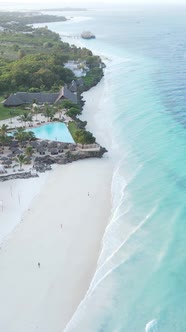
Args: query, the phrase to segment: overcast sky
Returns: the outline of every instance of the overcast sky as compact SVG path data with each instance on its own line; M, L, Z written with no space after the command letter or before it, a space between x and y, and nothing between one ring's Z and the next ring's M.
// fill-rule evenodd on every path
M49 4L54 6L54 8L57 4L59 7L72 6L76 6L83 5L87 7L88 7L96 3L97 4L117 4L115 3L122 4L144 4L144 3L149 5L152 4L159 4L157 3L164 4L178 4L178 3L182 4L186 4L186 0L62 0L53 0L52 2L48 0L0 0L0 4L11 4L11 3L15 5L16 3L31 4L37 3L38 4L45 4L46 6Z

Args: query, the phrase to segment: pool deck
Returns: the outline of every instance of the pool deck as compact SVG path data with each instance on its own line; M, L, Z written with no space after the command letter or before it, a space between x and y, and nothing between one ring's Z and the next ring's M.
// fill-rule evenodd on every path
M51 121L48 121L45 116L41 113L40 113L38 114L37 115L37 121L35 116L33 116L33 120L32 122L28 122L26 126L24 125L26 124L21 121L20 120L20 116L14 117L11 119L0 120L0 126L2 126L4 124L8 125L9 129L15 129L21 127L28 129L35 128L43 125L44 124L51 123ZM61 116L59 119L59 122L63 117L63 121L66 125L70 121L72 121L72 119L66 115L65 116L65 112L62 111Z

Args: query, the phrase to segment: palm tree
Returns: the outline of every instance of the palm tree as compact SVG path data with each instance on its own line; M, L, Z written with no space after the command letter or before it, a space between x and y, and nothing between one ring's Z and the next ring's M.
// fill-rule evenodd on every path
M52 108L50 107L49 107L48 103L45 103L44 108L44 114L46 118L47 116L48 120L49 122L54 116L54 112Z
M33 153L33 147L31 146L27 146L25 152L25 153L27 157L31 157Z
M61 103L58 103L57 106L54 107L56 108L58 115L59 119L60 119L62 107Z
M5 136L7 136L8 129L8 125L4 124L0 127L0 135Z
M11 109L9 113L10 115L10 122L12 125L12 118L14 115L13 109L12 111Z
M4 148L5 142L6 144L9 140L9 137L7 135L8 129L8 125L4 124L0 127L0 140L2 144L3 150Z
M19 167L20 171L22 169L22 165L26 163L27 163L27 159L26 155L22 154L18 155L15 159L19 164L20 169Z
M14 135L15 138L19 141L20 141L21 147L22 145L23 140L24 142L25 136L25 129L23 128L18 128L15 134Z
M38 106L37 106L35 102L33 102L32 106L32 110L35 115L36 118L35 119L37 122L37 115L39 112Z
M25 139L29 141L35 140L36 138L36 137L33 131L27 131L29 132L25 132Z
M26 112L24 112L22 116L21 114L20 120L24 122L25 124L25 128L27 123L27 122L31 122L32 120L32 115Z
M10 137L8 136L6 136L0 135L0 141L2 144L2 148L4 149L5 144L9 142L10 141Z

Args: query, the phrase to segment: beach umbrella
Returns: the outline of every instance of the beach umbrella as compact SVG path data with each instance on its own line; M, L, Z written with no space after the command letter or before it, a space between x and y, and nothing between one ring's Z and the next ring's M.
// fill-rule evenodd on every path
M65 150L61 147L58 147L58 152L61 153Z
M4 165L8 165L12 164L12 161L10 160L7 160L3 161L3 163Z
M23 154L23 151L18 149L15 151L15 153L16 155Z
M8 157L3 156L1 157L0 158L2 160L8 160Z
M66 148L64 147L68 145L65 143L58 143L58 148L62 149Z
M14 153L19 149L17 147L13 147L9 150L13 151L11 152Z
M45 149L42 147L41 146L38 150L38 152L42 155L46 154L45 153Z
M57 148L57 142L52 142L48 144L48 148Z
M40 144L40 146L47 147L48 146L48 142L46 141L41 141Z
M21 145L22 147L26 147L28 143L27 141L22 141Z
M19 146L19 142L14 140L15 141L11 141L10 143L10 147L18 147Z
M6 156L9 158L11 158L15 157L15 154L12 153Z
M31 146L34 148L38 147L39 143L34 141L32 141L29 143L30 145Z
M58 154L58 149L54 148L52 148L50 152L51 152L51 155L54 155Z

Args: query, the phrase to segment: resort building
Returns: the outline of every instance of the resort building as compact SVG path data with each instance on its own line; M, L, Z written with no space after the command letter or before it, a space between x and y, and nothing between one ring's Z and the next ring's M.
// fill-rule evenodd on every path
M53 104L58 102L61 100L66 99L72 101L73 103L77 103L77 95L69 90L66 85L59 91L61 92L57 93L47 93L41 92L43 93L37 92L32 93L26 92L19 92L12 94L8 97L4 103L4 106L10 107L14 107L26 104L31 104L34 102L38 104L42 104L46 103Z

